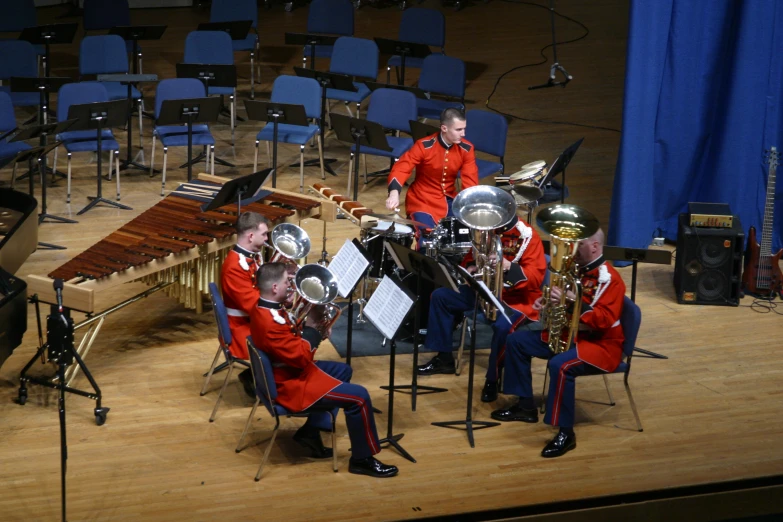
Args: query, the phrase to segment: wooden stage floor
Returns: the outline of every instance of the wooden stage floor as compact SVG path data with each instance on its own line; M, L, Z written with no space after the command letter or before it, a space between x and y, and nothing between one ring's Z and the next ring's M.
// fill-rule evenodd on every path
M342 417L338 426L339 473L331 473L329 463L306 458L290 438L300 421L285 421L261 482L252 481L265 446L256 444L237 455L234 450L251 405L236 381L230 384L216 422L207 422L220 384L216 378L209 395L199 397L202 378L216 351L216 330L211 312L195 315L159 293L111 316L87 360L111 409L105 426L95 426L92 400L71 396L67 398L69 520L388 520L438 516L779 475L783 471L781 378L783 369L780 308L771 313L756 313L746 298L738 308L677 305L673 295L673 267L641 265L638 298L644 316L637 346L669 355L669 360L635 359L630 381L645 430L639 434L619 376L611 378L617 405L609 407L601 378L580 378L578 389L578 449L557 460L543 460L538 453L554 432L547 426L514 423L476 432L476 448L469 448L464 431L435 428L430 422L464 417L468 375L429 377L421 382L449 388L447 393L419 397L417 412L411 412L408 396L397 395L393 431L406 434L401 443L418 460L414 465L388 449L379 458L400 467L398 478L376 480L347 473L349 442ZM559 48L558 57L576 79L566 88L528 92L525 87L546 80L546 64L509 74L492 99L492 107L528 117L620 128L628 7L623 0L592 2L561 0L557 9L590 27L587 39ZM60 504L59 432L56 394L32 385L26 406L15 405L19 372L36 348L35 319L30 306L28 334L0 371L0 518L5 521L58 519ZM446 11L448 52L469 62L468 107L482 107L498 76L514 66L537 60L538 49L549 42L548 15L544 9L499 1ZM517 121L511 123L506 158L509 171L536 159L550 159L582 135L586 138L569 171L570 202L586 206L606 224L620 134L612 131ZM66 251L37 251L18 273L44 275L158 201L159 178L123 175L123 201L135 211L90 210L77 225L42 225L39 239L68 246ZM145 47L144 71L171 78L186 32L208 16L197 9L133 11L134 23L169 23L165 40ZM283 31L304 30L306 9L285 13L279 8L261 13L262 81L258 98L267 99L274 77L300 62L297 50L282 46ZM94 164L84 155L75 156L73 204L66 206L64 182L49 191L49 212L62 216L78 211L95 189ZM214 126L220 155L238 160L238 169L218 169L218 175L250 173L255 125L244 123L237 130L237 147L232 151L227 125ZM388 356L354 359L354 382L367 386L377 407L387 411ZM400 12L365 8L356 13L356 36L395 36ZM336 157L339 176L325 181L344 191L348 148L327 136L328 155ZM76 45L55 51L55 73L76 76ZM382 181L363 186L359 199L370 208L382 209L385 192ZM329 252L334 253L345 238L357 236L358 228L344 221L330 227ZM141 290L136 283L98 301L99 310ZM265 441L272 423L259 409L252 440ZM396 366L399 383L411 379L411 356L399 356ZM477 356L475 393L480 393L488 352L482 349ZM281 175L279 187L296 191L299 171L290 168ZM508 401L502 397L497 405L474 403L473 417L487 421L490 411ZM558 29L562 39L579 37L581 29L560 19ZM280 146L280 164L290 163L298 154L294 147ZM329 344L319 351L319 359L340 359ZM169 169L169 188L183 179L183 171ZM312 238L321 238L318 222L303 223ZM535 365L535 389L542 387L543 361ZM50 374L52 367L35 364L34 374ZM183 158L183 151L171 150L170 166ZM149 122L145 122L144 147L149 154ZM309 169L306 185L319 180L315 169ZM42 10L42 19L53 19L58 10ZM378 416L379 432L386 433L386 417ZM238 72L247 75L246 56L242 56ZM247 78L240 85L240 99L247 97ZM620 270L630 288L630 267ZM371 170L384 162L369 160ZM83 376L74 384L88 386Z

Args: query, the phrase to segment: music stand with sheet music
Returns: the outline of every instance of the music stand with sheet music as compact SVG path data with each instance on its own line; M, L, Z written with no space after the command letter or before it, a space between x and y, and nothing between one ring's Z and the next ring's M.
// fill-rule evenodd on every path
M546 175L541 181L538 186L543 189L549 183L553 180L553 178L562 172L561 203L564 203L566 184L566 168L567 168L584 139L585 138L580 138L578 141L568 147L555 159Z
M273 169L266 169L261 171L228 181L222 186L220 190L210 202L202 206L202 212L212 211L236 201L237 207L237 220L241 213L241 204L242 200L245 196L252 197L257 194Z
M353 169L353 173L349 173L348 190L350 190L351 180L353 174L353 200L358 201L358 185L360 154L361 146L369 147L388 152L393 150L388 144L383 127L378 123L362 119L354 118L345 115L331 114L331 121L338 140L349 143L353 143L355 147Z
M447 389L429 386L420 386L417 381L418 373L417 371L420 339L420 318L422 314L420 306L422 291L422 279L426 279L434 284L436 288L443 287L458 291L458 287L446 268L434 259L413 250L403 245L384 240L384 245L399 268L410 274L414 274L416 278L416 298L414 307L413 360L413 369L411 385L396 386L396 390L410 390L412 411L416 411L417 394L422 390L430 394L448 391Z
M406 452L398 442L405 434L393 434L393 425L394 393L396 388L394 384L396 351L396 345L395 338L404 319L410 311L415 300L415 296L407 289L403 287L401 282L394 275L388 275L383 278L364 308L365 317L375 326L390 343L389 395L387 417L387 434L385 438L379 440L379 444L388 444L393 447L404 457L412 462L417 462L410 454Z
M23 29L18 39L27 41L34 45L44 45L45 52L44 59L44 77L49 77L51 68L50 49L51 45L72 43L78 29L78 23L67 23L65 24L59 24L41 25L30 27ZM46 91L46 106L49 107L49 93Z
M116 101L88 103L69 106L68 118L78 120L70 130L96 130L97 152L97 195L88 197L91 201L81 210L76 215L80 215L90 210L100 202L121 209L132 210L131 207L106 199L102 195L102 130L114 127L121 127L127 120L126 112L128 108L125 100L116 100ZM117 173L118 189L117 198L119 201L119 173ZM111 158L110 160L110 172L111 170Z
M164 25L149 25L147 26L116 26L110 29L108 34L121 36L126 41L132 41L132 53L135 58L133 61L133 73L138 75L141 58L138 47L138 41L144 41L160 40L168 26Z
M204 98L176 99L164 100L161 106L160 113L156 124L161 126L186 124L188 140L187 151L187 161L184 165L188 170L188 181L192 181L192 165L203 157L201 154L198 158L192 158L193 124L202 123L210 123L216 121L220 108L220 98L206 97Z
M132 160L132 108L133 104L132 95L132 87L134 83L157 82L159 78L154 74L102 74L97 76L97 81L102 82L117 82L121 84L127 85L127 102L128 106L127 125L127 144L126 159L121 161L120 170L124 170L134 168L149 172L150 167ZM139 119L143 116L139 107ZM157 169L153 169L153 172L161 172ZM142 138L140 128L140 143Z
M309 125L305 109L303 105L290 104L284 104L272 102L252 101L246 101L245 104L246 111L250 120L262 121L272 123L273 127L272 160L272 187L276 189L276 180L278 140L278 124L284 124L307 127ZM303 190L303 179L300 182L300 190Z
M311 59L310 69L315 71L315 49L317 45L334 45L339 36L333 35L309 33L296 33L286 32L284 38L285 38L284 43L287 45L296 45L309 46Z
M355 87L351 76L337 73L326 72L297 67L293 67L297 76L315 79L321 86L321 113L319 121L321 146L324 150L326 148L324 135L325 133L327 102L327 89L333 89L351 92L357 92L357 88ZM329 165L337 160L332 158L323 158L324 169L332 175L337 175ZM308 160L304 166L314 165L316 160ZM334 124L330 116L330 123Z
M479 284L469 272L463 268L455 265L455 268L462 274L463 278L474 292L477 294L473 309L473 313L472 318L474 326L471 331L468 384L467 407L466 416L464 420L433 422L432 425L440 427L453 428L458 428L463 427L467 432L469 443L471 447L475 447L475 443L473 435L473 430L483 429L498 426L500 422L480 421L474 420L472 416L473 412L473 391L475 360L476 337L479 300L483 299L486 303L493 304L497 299L489 292L487 287ZM497 312L505 314L501 306Z
M398 80L400 85L404 85L405 75L406 58L408 57L424 59L431 54L431 50L428 45L420 43L408 42L376 37L374 40L378 47L380 53L400 56L401 60L400 73Z

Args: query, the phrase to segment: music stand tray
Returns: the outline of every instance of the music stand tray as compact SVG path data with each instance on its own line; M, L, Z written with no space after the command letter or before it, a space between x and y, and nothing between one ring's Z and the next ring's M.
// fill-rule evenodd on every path
M330 119L338 140L348 143L352 143L356 146L353 173L353 200L356 201L358 197L358 184L360 151L362 146L373 148L388 152L393 150L389 147L383 127L378 123L366 120L348 117L344 115L332 114ZM350 175L349 177L349 188L350 186Z
M111 29L108 34L117 35L123 38L124 40L133 42L132 51L134 57L139 57L138 41L160 40L167 27L164 25L149 25L147 26L116 26ZM133 74L138 73L139 60L133 60Z
M240 20L238 21L212 22L200 23L197 27L197 31L219 31L228 33L232 40L244 40L247 36L252 26L252 20Z
M211 201L202 207L202 212L212 211L236 201L237 205L237 219L241 213L241 202L245 196L252 197L257 194L273 169L269 168L255 173L231 180L223 185L220 190ZM270 191L266 191L267 195L273 193Z
M417 87L411 86L399 85L384 83L373 81L368 80L364 82L366 86L373 92L378 89L385 88L405 91L413 93L417 98L422 99L429 99L428 94L423 90Z
M376 37L374 39L381 54L397 55L401 57L400 78L400 84L404 86L405 74L406 57L421 58L426 58L432 52L429 46L425 44L409 42Z
M296 45L309 46L310 50L311 62L310 69L315 70L315 47L318 45L334 45L339 37L340 36L314 33L296 33L286 32L284 38L285 38L284 43L287 45Z
M78 29L78 23L63 23L59 24L53 24L33 26L23 29L18 39L27 41L35 45L43 45L68 44L72 42Z
M220 87L236 89L237 85L237 77L236 66L233 64L202 64L176 63L176 70L177 78L196 78L204 83L207 96L209 96L209 87ZM235 130L233 113L228 112L231 119L232 141L232 147L234 143L234 134ZM215 161L223 166L234 167L235 165L216 157ZM218 113L223 112L222 103L222 95L221 98L221 108ZM245 121L237 116L237 121ZM198 156L195 161L200 161L201 156ZM236 103L236 95L234 99Z
M584 140L584 138L582 138L568 147L555 159L545 177L540 182L538 186L543 189L555 177L562 172L563 175L561 191L561 203L564 203L566 184L566 168L570 163L578 149Z

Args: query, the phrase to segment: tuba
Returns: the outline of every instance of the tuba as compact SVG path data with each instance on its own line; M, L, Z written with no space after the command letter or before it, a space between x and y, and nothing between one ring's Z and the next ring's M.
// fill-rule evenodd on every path
M578 265L573 261L579 242L590 237L599 229L599 223L593 214L575 205L560 204L542 209L537 216L537 224L542 230L550 235L550 285L544 287L543 298L543 306L540 319L549 334L548 347L555 355L568 350L575 337L581 313L582 299L582 290L578 272ZM569 319L567 311L566 292L571 290L576 296ZM550 298L551 288L560 287L561 293L559 301L555 302Z
M300 227L290 223L281 223L273 228L270 234L270 239L273 245L266 245L274 248L275 252L269 262L275 262L280 261L282 257L286 260L294 261L305 258L309 253L311 245L309 235Z
M471 237L477 269L475 276L481 279L500 301L503 285L503 249L501 237L493 231L507 224L516 216L516 205L514 199L508 192L496 187L484 185L478 185L461 191L452 203L452 212L457 219L471 229ZM488 320L493 321L497 319L497 311L493 305L482 301L482 310Z
M320 333L322 338L326 338L330 329L340 316L341 309L331 302L338 296L338 286L336 278L328 268L318 264L309 264L302 267L297 273L294 281L296 289L301 298L300 302L295 308L293 314L295 318L294 328L297 335L301 333L308 315L312 313L315 320L315 327Z

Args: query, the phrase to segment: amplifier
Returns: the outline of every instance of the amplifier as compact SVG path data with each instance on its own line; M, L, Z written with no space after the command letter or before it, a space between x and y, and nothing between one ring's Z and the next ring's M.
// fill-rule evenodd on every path
M689 210L689 226L694 227L726 228L730 229L733 228L734 217L728 204L692 202L688 204Z

